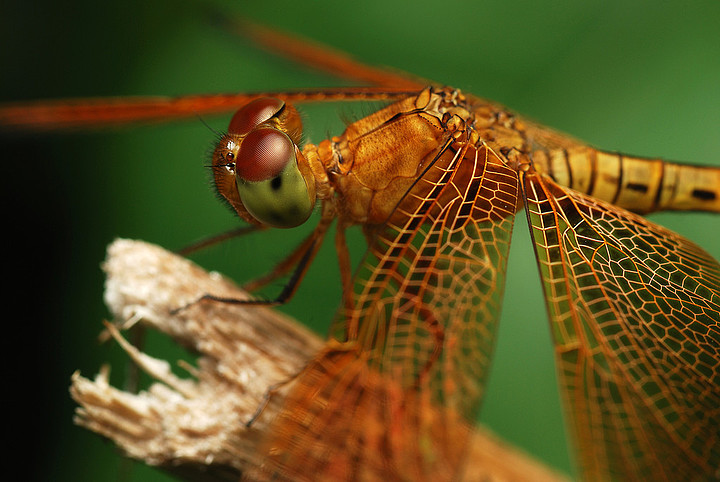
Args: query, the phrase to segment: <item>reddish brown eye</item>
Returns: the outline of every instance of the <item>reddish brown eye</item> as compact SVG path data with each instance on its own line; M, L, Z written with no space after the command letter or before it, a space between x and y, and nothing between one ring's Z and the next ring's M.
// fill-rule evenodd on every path
M294 145L287 135L273 128L260 128L253 131L246 136L241 145L236 158L236 175L243 180L253 182L263 181L276 177L291 161L295 160Z
M263 97L255 100L244 106L235 113L231 120L229 127L228 132L233 134L244 135L248 133L261 123L267 121L279 112L284 107L284 102L278 99L269 97Z

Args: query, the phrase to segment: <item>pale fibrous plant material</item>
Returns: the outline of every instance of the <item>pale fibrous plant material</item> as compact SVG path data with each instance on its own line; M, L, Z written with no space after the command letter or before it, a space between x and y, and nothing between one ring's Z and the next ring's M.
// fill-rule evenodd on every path
M187 260L156 246L143 242L120 239L111 244L103 268L107 276L105 300L116 321L107 328L132 361L155 380L147 390L133 393L111 386L108 381L109 367L103 367L93 380L77 373L72 376L71 394L78 404L75 422L113 441L129 457L190 480L234 480L263 463L258 450L285 399L287 390L292 388L293 378L324 346L323 341L300 324L275 310L255 306L245 307L209 302L171 313L207 292L239 297L248 296L217 273L208 273ZM564 477L503 442L486 430L479 427L472 436L465 480L507 481L512 480L563 481ZM128 324L164 332L199 357L194 367L154 358L128 343L115 325L121 326ZM287 386L279 388L268 397L268 389L289 379ZM248 429L246 424L267 400L267 404ZM388 390L368 385L368 390Z

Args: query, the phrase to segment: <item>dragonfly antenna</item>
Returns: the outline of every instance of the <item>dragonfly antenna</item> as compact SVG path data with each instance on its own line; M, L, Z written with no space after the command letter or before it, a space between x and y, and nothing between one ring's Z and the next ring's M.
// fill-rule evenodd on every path
M208 124L200 114L196 114L197 117L200 122L219 138L220 137L222 136L222 133L213 128L212 126Z

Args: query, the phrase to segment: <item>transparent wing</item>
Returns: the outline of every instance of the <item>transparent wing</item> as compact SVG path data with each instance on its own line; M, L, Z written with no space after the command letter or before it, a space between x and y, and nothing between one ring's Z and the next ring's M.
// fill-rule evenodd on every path
M0 130L45 130L94 129L113 126L119 126L141 122L167 122L178 119L234 111L258 97L270 96L289 102L303 103L308 102L385 100L394 100L416 91L409 88L365 87L336 88L280 92L194 95L177 97L130 97L69 99L54 101L35 101L0 104Z
M371 366L379 371L390 373L404 387L422 386L422 390L432 390L431 400L458 413L468 420L475 419L487 365L493 348L495 325L500 310L507 254L517 201L517 175L489 148L484 146L477 150L470 148L434 182L423 179L419 181L432 184L427 195L420 199L414 212L408 213L402 225L391 226L377 234L369 254L356 277L356 302L335 327L334 337L356 341L368 352Z
M339 317L327 348L303 372L279 417L266 451L270 454L264 476L282 480L372 480L451 480L461 471L470 426L474 423L482 396L504 285L504 274L517 198L518 176L489 147L454 146L453 161L439 172L429 173L417 182L430 184L410 192L425 192L397 225L387 226L377 234L355 280L354 306ZM302 475L292 471L302 466Z
M551 320L559 373L579 452L581 467L588 480L717 480L720 463L720 265L702 249L678 235L629 212L555 184L549 179L530 171L522 177L527 202L526 207Z

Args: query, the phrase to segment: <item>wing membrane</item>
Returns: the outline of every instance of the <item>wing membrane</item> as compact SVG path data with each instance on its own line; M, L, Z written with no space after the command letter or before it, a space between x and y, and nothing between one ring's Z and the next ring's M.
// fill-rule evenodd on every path
M547 178L531 172L523 176L526 206L551 320L559 371L584 473L590 480L709 480L719 476L720 461L720 265L694 243L639 216L558 185Z
M470 426L474 423L483 391L504 284L504 274L517 198L518 177L489 147L455 146L454 160L437 175L425 176L433 181L413 212L403 216L403 225L385 227L376 237L355 279L355 306L339 317L327 348L303 372L277 421L268 449L271 456L264 473L280 479L345 480L445 480L456 479L462 465ZM304 467L305 474L292 473L293 467Z
M383 87L343 87L328 89L300 90L283 92L198 95L175 97L130 97L70 99L55 101L37 101L0 104L0 130L46 130L93 129L114 126L119 126L140 122L166 122L178 119L228 112L239 108L258 97L271 96L289 102L301 103L306 102L385 100L392 100L406 96L410 92L416 92L406 87L391 88Z
M391 371L404 387L416 386L428 369L429 386L438 391L432 398L453 409L469 420L474 420L486 366L492 350L495 322L499 313L505 266L517 196L517 175L503 164L491 149L484 147L478 150L470 149L457 165L451 164L413 213L409 213L404 224L379 233L368 257L357 277L358 292L353 310L341 322L339 328L358 326L357 340L370 354L370 363L380 371ZM336 329L336 336L342 339L342 334ZM454 382L448 387L446 378ZM439 363L432 361L439 356Z

